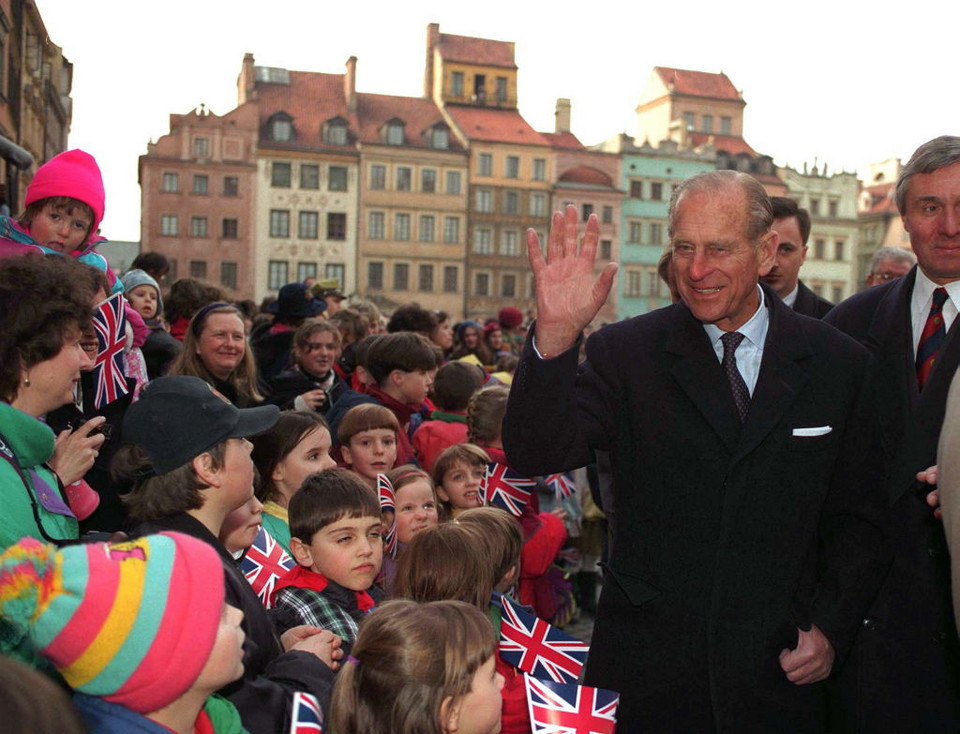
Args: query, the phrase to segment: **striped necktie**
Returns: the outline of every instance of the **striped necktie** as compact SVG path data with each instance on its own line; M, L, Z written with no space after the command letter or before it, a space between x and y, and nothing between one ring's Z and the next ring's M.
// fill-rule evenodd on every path
M942 312L942 308L948 296L947 291L942 286L933 291L933 298L930 310L919 340L916 359L916 369L919 390L922 390L933 368L938 353L946 337L946 330Z

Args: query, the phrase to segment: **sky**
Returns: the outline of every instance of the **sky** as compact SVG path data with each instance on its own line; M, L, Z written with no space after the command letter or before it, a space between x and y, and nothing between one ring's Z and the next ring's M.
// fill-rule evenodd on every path
M348 57L358 56L357 88L360 92L422 96L426 25L435 21L445 33L516 42L520 112L536 130L553 131L556 98L572 100L572 130L587 146L634 129L634 109L654 65L726 73L745 98L744 137L754 149L772 156L778 165L828 164L828 171L865 171L868 164L896 157L906 160L918 145L940 134L960 134L956 29L960 8L955 1L934 0L884 13L877 4L815 0L790 4L740 0L637 4L599 0L582 3L485 0L481 3L296 0L165 0L36 0L50 38L73 64L73 121L68 144L91 152L102 166L107 194L103 233L110 240L139 240L140 189L137 180L138 157L146 152L147 143L167 133L170 113L187 113L202 103L219 115L236 107L236 80L245 51L254 53L257 65L340 74Z

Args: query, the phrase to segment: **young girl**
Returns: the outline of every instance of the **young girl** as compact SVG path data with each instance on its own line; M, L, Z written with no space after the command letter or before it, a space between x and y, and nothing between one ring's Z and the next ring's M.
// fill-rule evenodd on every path
M472 443L451 445L438 456L433 468L432 476L440 502L442 517L444 521L456 518L464 510L481 506L482 502L480 491L485 477L487 465L491 460L487 452Z
M395 499L395 511L381 513L385 528L395 525L398 544L397 555L422 531L438 524L438 504L433 482L427 473L412 465L404 465L385 473L393 488ZM380 585L388 591L392 590L396 571L396 561L385 553L382 568L382 576Z
M251 456L261 478L257 496L263 503L262 522L267 531L289 554L291 536L289 528L287 508L290 500L309 475L334 467L335 463L330 456L331 438L329 429L322 415L312 410L282 412L273 429L254 438L254 447Z
M495 670L496 641L489 619L475 607L457 601L444 601L422 604L406 601L391 601L373 611L361 627L351 660L338 675L333 697L330 730L341 734L375 734L381 732L417 732L421 734L497 734L500 730L500 717L502 678Z

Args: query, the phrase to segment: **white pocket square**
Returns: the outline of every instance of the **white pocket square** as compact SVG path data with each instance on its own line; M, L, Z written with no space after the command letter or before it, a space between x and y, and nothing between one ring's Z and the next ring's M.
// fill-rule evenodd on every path
M798 428L794 428L792 431L792 435L798 437L814 437L826 435L832 432L832 426L819 426L821 427Z

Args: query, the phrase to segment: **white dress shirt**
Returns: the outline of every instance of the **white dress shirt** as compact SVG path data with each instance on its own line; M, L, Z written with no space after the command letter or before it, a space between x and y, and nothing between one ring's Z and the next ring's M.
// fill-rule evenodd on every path
M735 355L737 367L752 397L757 381L762 360L763 349L769 325L769 314L765 306L763 290L757 285L759 297L759 306L753 316L736 331L743 334L744 338L736 349ZM718 358L722 363L723 355L723 346L721 338L725 332L713 324L703 325Z
M920 338L931 308L934 290L939 287L925 275L918 267L911 302L911 316L913 335L913 349L915 358ZM954 281L944 286L948 294L948 299L944 302L942 313L945 329L949 330L958 313L958 304L960 304L960 281Z

